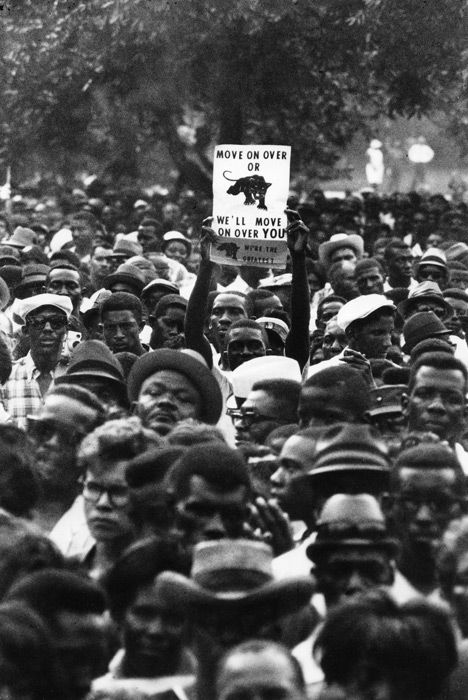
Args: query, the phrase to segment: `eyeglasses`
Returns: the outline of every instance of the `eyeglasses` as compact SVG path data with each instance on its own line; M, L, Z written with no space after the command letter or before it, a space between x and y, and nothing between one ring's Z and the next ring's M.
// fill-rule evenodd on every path
M42 418L34 416L27 416L27 430L32 439L39 444L43 444L56 437L63 443L69 445L78 445L85 436L86 432L79 429L76 426L63 423L54 419L46 418Z
M111 506L117 509L125 507L128 503L128 487L115 485L107 487L91 480L85 480L83 483L83 489L82 493L85 500L95 504L100 501L104 493L106 494Z
M28 326L37 330L43 330L48 323L53 330L58 330L67 326L67 321L66 316L62 315L55 315L57 316L41 317L33 317L27 319L27 324Z
M252 408L243 409L229 408L226 413L234 420L242 420L246 424L251 425L258 422L265 421L285 422L280 417L276 416L270 416L259 413L256 409Z
M418 512L422 505L426 505L430 509L433 514L450 514L454 508L462 502L458 499L441 495L436 495L428 497L408 496L400 495L398 498L399 503L410 513L414 514Z

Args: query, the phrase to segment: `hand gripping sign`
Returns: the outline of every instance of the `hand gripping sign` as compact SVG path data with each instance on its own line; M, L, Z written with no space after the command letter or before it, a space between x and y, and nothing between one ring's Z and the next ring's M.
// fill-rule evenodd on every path
M289 192L290 147L274 145L220 145L215 148L213 175L213 228L220 238L211 247L210 257L213 262L226 265L253 266L281 269L285 268L287 251L286 234L287 218L284 212Z

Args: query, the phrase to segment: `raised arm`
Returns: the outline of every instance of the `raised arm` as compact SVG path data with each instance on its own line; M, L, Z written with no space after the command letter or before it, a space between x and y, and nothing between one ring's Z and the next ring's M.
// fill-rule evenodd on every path
M196 281L188 302L185 320L185 336L187 348L194 350L202 355L211 369L213 365L213 360L211 346L204 334L204 324L211 279L214 265L209 258L210 243L216 239L216 234L208 225L212 220L211 216L203 221L200 239L200 263Z
M286 340L285 352L287 356L297 360L302 371L309 358L310 348L309 329L310 315L309 292L305 259L305 253L309 231L297 212L287 209L286 212L289 223L287 229L287 242L291 257L292 267L291 314L291 328Z

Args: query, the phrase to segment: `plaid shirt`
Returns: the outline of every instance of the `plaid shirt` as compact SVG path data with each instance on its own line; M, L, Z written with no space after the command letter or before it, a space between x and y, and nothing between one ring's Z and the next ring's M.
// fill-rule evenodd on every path
M0 389L0 400L4 408L14 422L21 428L26 429L26 417L37 413L43 404L44 398L41 393L37 379L41 373L36 367L30 351L26 356L13 363L12 371L8 380ZM50 374L53 379L66 371L66 364L61 360Z

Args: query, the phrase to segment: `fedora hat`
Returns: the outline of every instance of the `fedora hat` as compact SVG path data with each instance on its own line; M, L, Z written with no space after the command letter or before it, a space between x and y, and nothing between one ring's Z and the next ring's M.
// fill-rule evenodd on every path
M37 241L37 237L35 232L29 228L26 228L21 226L17 226L14 231L12 237L5 242L8 246L22 249L27 246L35 245Z
M429 265L439 267L447 272L447 259L445 253L441 250L437 248L428 248L424 253L420 259L418 265L418 270L425 265Z
M179 610L190 619L202 619L206 610L219 610L220 614L231 612L240 614L249 610L255 613L259 608L268 607L270 614L272 607L278 617L295 612L309 602L314 590L313 580L309 577L294 577L278 580L273 577L272 563L273 555L271 548L265 544L257 541L240 539L234 540L223 539L219 541L199 543L194 550L191 578L172 572L164 572L156 578L156 592L168 606Z
M142 255L143 250L141 245L137 241L133 241L127 238L119 238L114 244L111 258L112 257L128 258L139 255Z
M397 541L389 537L383 513L376 498L368 494L351 495L347 494L335 494L328 499L324 505L317 524L317 533L315 541L307 547L306 552L309 559L316 563L323 553L332 550L350 547L363 549L376 548L382 549L393 558L398 553L398 546Z
M177 286L168 280L161 278L154 279L145 286L141 294L141 299L143 300L152 292L159 288L167 290L168 293L175 294L181 294Z
M139 297L146 283L145 274L137 267L127 263L123 263L117 268L116 272L110 274L105 277L103 284L106 289L111 289L114 284L118 282L122 282L133 287L137 296Z
M449 303L444 298L441 289L437 283L430 281L423 281L414 287L409 293L407 299L399 303L397 307L398 312L404 320L413 306L424 299L431 299L436 301L444 307L446 316L445 317L445 321L453 315L453 310Z
M121 365L110 350L106 344L98 340L88 340L80 342L73 352L69 364L65 373L56 379L56 383L73 383L80 384L80 378L92 377L104 379L108 383L115 387L118 391L125 403L127 403L127 389Z
M451 333L433 311L427 312L418 312L411 316L405 323L403 327L403 334L405 342L401 349L408 355L418 343L428 338L439 337L448 337Z
M140 389L145 379L159 371L166 370L173 370L186 376L195 386L200 393L202 399L200 420L210 424L216 424L221 416L222 410L222 395L218 383L209 369L200 361L184 350L158 349L144 354L135 362L128 377L128 396L131 403L138 400Z
M321 244L319 247L319 261L323 263L326 267L330 267L330 258L333 252L341 248L350 248L354 250L357 258L362 257L364 250L364 243L362 237L357 234L338 233L331 236L330 240Z

